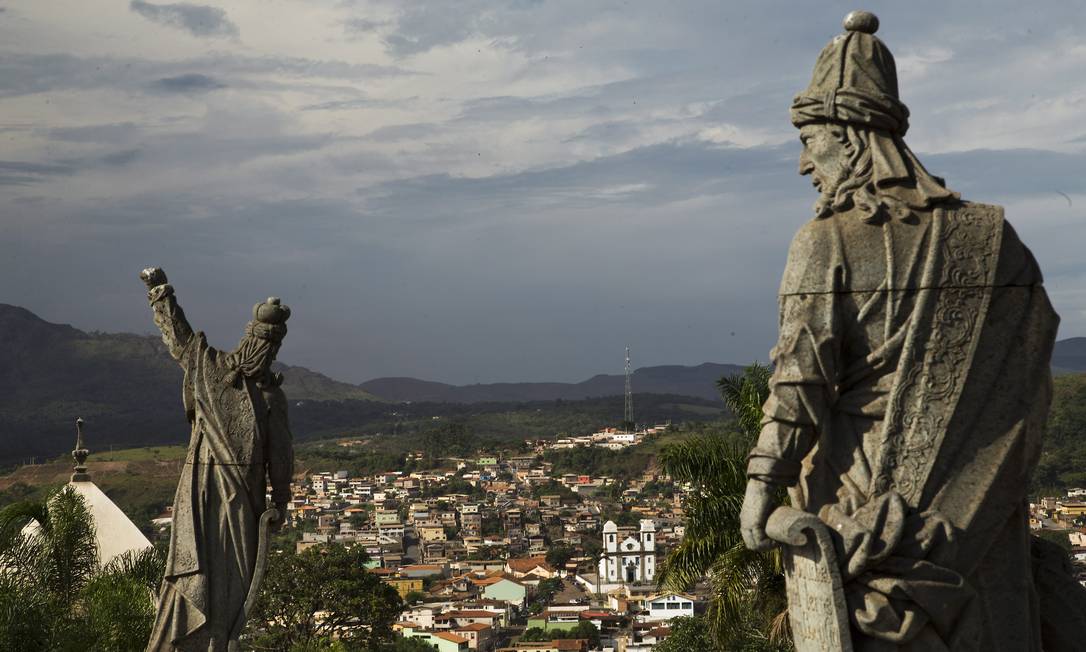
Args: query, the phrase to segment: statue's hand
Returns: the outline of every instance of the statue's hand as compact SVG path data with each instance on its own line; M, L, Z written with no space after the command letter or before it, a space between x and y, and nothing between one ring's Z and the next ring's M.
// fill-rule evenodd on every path
M286 520L288 514L287 505L286 503L276 503L275 508L278 513L277 518L272 521L270 525L272 531L275 532L281 530Z
M765 530L768 519L778 504L771 486L763 481L756 479L749 479L747 485L740 518L741 535L746 546L751 550L764 551L772 548L778 544L767 536Z
M149 289L165 284L168 282L164 272L161 268L151 267L141 271L140 276L141 279Z

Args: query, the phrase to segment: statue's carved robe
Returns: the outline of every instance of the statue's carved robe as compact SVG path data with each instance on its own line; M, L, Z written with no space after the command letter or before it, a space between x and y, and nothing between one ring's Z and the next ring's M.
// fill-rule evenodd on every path
M1039 457L1044 423L1051 397L1050 355L1059 321L1046 296L1037 263L995 206L957 202L907 218L868 223L853 211L811 221L794 238L781 288L780 338L772 353L775 368L762 432L751 457L750 474L789 485L793 504L820 516L835 531L856 650L947 650L1024 651L1041 650L1038 599L1032 576L1027 497L1028 481Z
M170 351L185 371L183 397L185 410L192 427L190 443L175 496L172 531L165 575L158 601L157 617L147 651L225 651L244 626L243 608L253 575L258 539L258 519L265 509L266 473L271 481L273 502L287 503L293 458L290 433L287 428L285 399L279 387L264 387L232 370L228 355L209 346L202 333L193 333L168 284L152 289L150 297L156 322Z

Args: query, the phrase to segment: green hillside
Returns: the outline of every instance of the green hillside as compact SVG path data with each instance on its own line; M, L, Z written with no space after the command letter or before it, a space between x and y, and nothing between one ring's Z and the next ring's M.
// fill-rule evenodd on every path
M561 432L582 433L620 421L623 409L622 396L584 401L557 401L524 403L391 405L364 401L297 402L291 407L295 429L308 433L296 442L296 471L341 469L361 473L390 469L432 468L439 458L471 456L476 450L524 451L524 439L551 437ZM159 446L111 451L87 431L92 454L90 464L94 481L138 523L143 523L171 501L184 451L182 446ZM721 408L701 399L652 395L636 395L641 422L682 421L684 425L662 438L653 439L640 446L624 450L580 449L547 453L557 472L586 472L632 478L651 466L663 443L723 426ZM1048 494L1069 486L1086 486L1086 374L1057 376L1044 451L1035 479L1035 492ZM22 467L0 478L0 505L28 496L36 496L67 481L72 461L61 455L49 463ZM423 452L423 460L408 459L411 452ZM303 441L307 437L322 437L314 441Z
M1086 373L1058 375L1054 380L1054 393L1052 406L1047 424L1045 445L1039 465L1034 477L1034 487L1039 490L1050 490L1086 486Z
M101 445L127 446L185 442L189 432L180 401L182 373L159 338L126 334L86 333L70 326L46 322L23 308L0 304L0 417L0 467L31 457L50 457L70 449L74 436L74 421L77 416L87 420ZM304 368L280 366L286 377L285 389L292 400L339 400L372 401L375 397L356 386L340 383Z
M308 470L348 470L357 473L434 467L447 457L469 457L479 450L522 452L525 440L551 437L560 432L580 434L620 422L623 412L623 396L579 401L473 404L422 404L394 406L367 401L317 402L295 402L291 427L309 434L296 440L296 473L303 474ZM171 502L185 451L183 446L158 446L112 450L100 443L88 421L87 442L92 453L88 463L93 480L137 523L142 525ZM0 506L20 499L38 497L67 481L72 469L71 458L61 454L44 463L22 466L0 478ZM640 418L647 422L720 419L723 409L699 398L637 394ZM631 474L642 471L659 450L659 440L638 448L636 455L600 450L599 463L629 467ZM423 459L408 461L408 453L423 452ZM325 437L314 441L303 441L316 436ZM352 445L340 445L348 437Z

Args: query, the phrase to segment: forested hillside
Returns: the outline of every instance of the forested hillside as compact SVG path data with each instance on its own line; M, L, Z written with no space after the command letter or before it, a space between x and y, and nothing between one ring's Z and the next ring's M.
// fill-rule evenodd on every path
M21 307L0 304L0 466L33 456L51 456L71 448L74 438L74 421L77 416L86 419L101 442L121 446L185 442L189 431L180 402L181 370L169 356L160 338L127 334L86 333L70 326L47 322ZM374 399L372 395L353 385L338 382L307 369L281 366L286 378L285 390L294 400Z
M1039 491L1071 487L1086 487L1086 373L1058 375L1054 380L1054 395L1048 422L1045 443L1040 463L1034 477L1034 485Z
M189 435L180 401L181 371L158 337L123 334L86 333L68 325L50 323L20 307L0 304L0 467L64 453L72 448L75 417L84 417L97 445L123 447L184 443ZM407 379L403 383L374 381L370 385L390 388L393 400L412 402L408 405L385 402L362 386L339 382L306 368L276 365L286 376L285 390L292 405L292 428L301 439L351 432L411 432L416 418L451 417L468 420L482 436L506 437L545 436L561 431L618 424L622 417L622 376L598 376L582 383L509 383L460 387ZM706 364L695 367L666 366L638 370L634 383L637 392L654 392L653 397L636 399L638 421L688 418L699 410L714 414L720 409L712 382L733 366ZM576 404L579 399L612 395L611 399L596 399ZM662 395L686 394L701 398L677 398ZM520 405L535 400L540 405Z

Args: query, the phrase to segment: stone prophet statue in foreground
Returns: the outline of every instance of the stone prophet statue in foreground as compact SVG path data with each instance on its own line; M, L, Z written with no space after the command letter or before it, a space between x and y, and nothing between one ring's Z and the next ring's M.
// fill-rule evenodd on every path
M845 19L846 30L820 53L809 88L796 97L790 113L803 145L799 168L819 190L814 217L793 239L780 290L780 334L772 355L775 368L761 434L749 457L747 491L740 522L747 547L764 550L784 540L791 622L798 650L1028 651L1066 649L1083 644L1043 621L1047 602L1060 612L1060 599L1080 600L1081 587L1037 569L1039 545L1029 535L1027 490L1040 450L1051 394L1049 363L1058 321L1046 295L1037 263L996 206L966 202L926 171L904 141L909 113L899 99L894 58L875 34L879 23L873 14L856 11ZM788 487L792 508L777 508L773 487Z
M237 641L262 574L268 526L281 524L290 495L293 453L281 376L269 370L286 333L290 309L273 297L253 307L253 316L237 349L223 353L208 345L203 334L193 332L161 268L149 268L141 272L156 323L171 355L184 369L183 403L193 431L175 498L172 529L166 570L158 601L156 619L147 650L217 652L237 649ZM266 510L266 487L270 480L275 509Z

